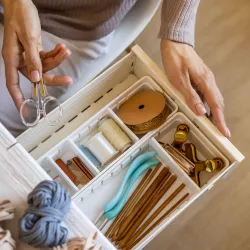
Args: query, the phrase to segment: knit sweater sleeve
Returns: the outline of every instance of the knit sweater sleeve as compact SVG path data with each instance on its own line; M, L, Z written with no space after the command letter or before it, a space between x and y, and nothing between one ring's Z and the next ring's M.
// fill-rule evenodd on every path
M161 22L161 26L160 30L159 37L163 39L167 39L188 44L194 46L195 23L196 19L196 15L198 7L200 0L164 0L162 7Z

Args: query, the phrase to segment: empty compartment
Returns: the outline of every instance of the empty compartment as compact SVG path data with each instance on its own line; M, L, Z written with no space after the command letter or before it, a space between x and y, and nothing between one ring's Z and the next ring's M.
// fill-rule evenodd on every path
M99 170L103 170L105 168L114 161L118 159L123 153L140 139L132 133L122 122L116 115L112 110L108 109L102 112L97 116L92 119L87 123L73 136L73 140L75 144L82 152L91 164L96 166Z
M69 191L70 195L71 195L75 194L78 190L78 189L74 184L68 177L56 164L51 158L47 157L45 157L39 161L40 166L44 169L47 174L54 180L60 183L63 187Z
M150 170L146 169L136 180L131 189L128 196L127 202L130 203L128 199L133 194L140 188L141 192L129 210L122 215L132 216L133 211L138 211L137 218L132 220L128 225L129 229L136 221L142 220L137 229L138 229L146 223L149 224L142 233L149 227L154 227L140 240L141 244L148 237L150 237L151 231L156 228L155 222L168 212L168 216L188 201L191 196L199 192L199 189L187 175L183 172L154 139L149 139L149 140L139 143L143 145L137 145L134 150L129 152L119 161L106 171L86 189L78 193L74 198L74 200L78 206L91 221L96 222L97 218L101 215L105 206L118 191L132 161L140 155L150 151L156 151L156 155L152 159L157 159L162 163L160 167L156 162ZM111 225L115 220L110 220L104 227L104 217L96 224L108 238L113 238L108 234L110 233L109 229ZM170 218L166 215L163 217L165 222ZM175 205L180 199L184 200ZM147 180L145 180L145 175L149 176ZM175 191L176 195L170 198ZM173 181L172 185L170 185L170 179ZM154 205L149 209L151 203ZM122 221L120 227L126 220ZM117 248L122 247L115 244ZM167 168L169 171L169 176L167 173ZM154 215L154 220L150 221L153 217ZM151 170L151 174L147 172ZM161 207L161 211L157 210ZM141 212L145 213L140 215ZM142 202L144 198L144 204Z
M202 133L185 115L181 113L177 113L156 131L154 136L157 141L163 144L167 144L171 145L174 141L175 131L176 133L177 128L180 124L184 124L188 126L189 130L187 140L181 147L183 156L188 151L185 151L185 144L192 143L196 148L196 158L201 161L212 160L218 158L222 160L224 164L223 168L227 168L229 165L229 161ZM200 182L200 186L207 184L209 180L215 176L222 169L216 169L214 172L201 171L199 175ZM194 161L193 164L195 166Z

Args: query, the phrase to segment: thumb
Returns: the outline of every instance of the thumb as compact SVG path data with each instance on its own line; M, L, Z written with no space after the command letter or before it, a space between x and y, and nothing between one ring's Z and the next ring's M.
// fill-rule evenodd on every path
M36 42L32 41L33 42L28 42L23 44L23 45L25 52L25 57L26 65L28 73L28 76L31 82L39 82L41 78L42 74L42 65L39 53L39 46L40 42Z

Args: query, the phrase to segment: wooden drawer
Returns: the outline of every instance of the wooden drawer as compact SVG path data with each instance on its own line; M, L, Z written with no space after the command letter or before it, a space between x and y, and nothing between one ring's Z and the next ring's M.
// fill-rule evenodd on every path
M179 182L185 183L186 187L182 192L187 191L190 195L187 200L179 206L143 239L132 249L141 249L175 219L181 212L213 186L242 161L244 157L227 138L221 135L214 125L205 117L197 117L188 107L183 97L169 82L166 76L152 60L136 45L129 54L107 70L63 104L64 115L62 121L56 127L49 127L43 119L38 126L28 130L16 139L22 145L47 173L59 175L61 183L71 192L73 199L82 212L88 223L94 222L101 209L117 190L129 164L137 155L144 151L155 150L160 161L170 168L171 172L175 174ZM132 95L144 89L153 89L161 92L166 96L171 114L161 127L148 133L144 137L139 137L126 127L116 114L118 106ZM203 159L214 157L221 157L226 165L222 170L212 175L200 189L177 165L156 140L163 137L166 142L171 143L175 129L179 123L186 123L190 128L191 137L190 141L197 145L199 157ZM100 170L89 161L79 148L79 142L87 136L95 132L99 120L105 117L112 117L127 134L130 138L133 144L128 150L116 157L113 161L106 165L104 170ZM92 181L79 190L71 181L57 165L54 161L60 157L65 161L77 155L86 165L95 177ZM105 249L117 249L111 242L105 240ZM99 232L103 239L103 233ZM49 115L53 116L53 112Z

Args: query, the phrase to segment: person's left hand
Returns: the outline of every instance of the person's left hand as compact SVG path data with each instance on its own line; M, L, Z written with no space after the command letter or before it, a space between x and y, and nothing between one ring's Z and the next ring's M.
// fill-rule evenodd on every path
M50 51L46 51L42 50L39 52L41 60L43 77L45 84L49 86L65 86L70 85L74 82L70 76L58 76L51 74L47 73L47 72L56 68L61 64L62 64L64 60L68 58L71 54L70 50L66 48L67 47L63 44L57 44L54 49ZM29 79L28 69L23 60L23 65L19 68L20 72L28 79Z
M192 47L186 44L176 42L162 39L161 44L161 53L164 67L170 81L184 96L188 105L195 114L200 115L204 115L206 111L203 101L200 97L199 93L202 95L210 108L215 123L217 127L224 136L231 137L230 132L226 124L224 116L224 103L222 95L217 86L213 73L204 63Z
M47 73L47 72L56 68L61 64L62 64L64 60L68 58L71 54L70 50L66 48L67 47L63 44L57 44L54 49L50 51L46 51L42 50L39 52L41 60L42 66L42 68L43 78L47 86L57 86L63 85L65 86L70 85L74 82L70 76L58 76L51 74ZM28 70L25 64L23 66L20 70L24 76L28 78Z

